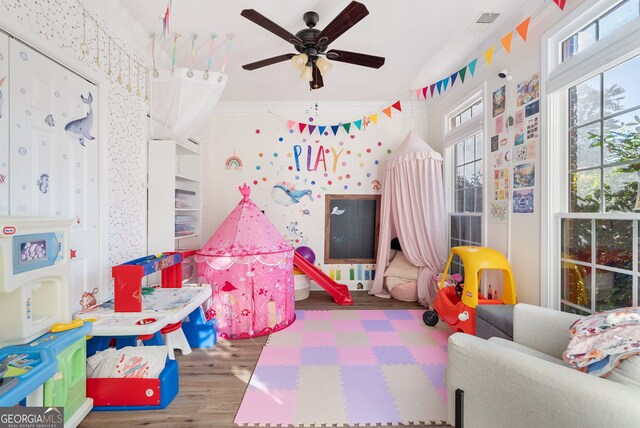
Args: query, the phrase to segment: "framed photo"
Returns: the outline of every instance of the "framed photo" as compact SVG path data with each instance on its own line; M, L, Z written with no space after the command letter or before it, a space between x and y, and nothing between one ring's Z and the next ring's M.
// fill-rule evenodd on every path
M505 86L501 86L503 87L497 89L493 94L493 118L500 114L502 114L505 110L506 97Z

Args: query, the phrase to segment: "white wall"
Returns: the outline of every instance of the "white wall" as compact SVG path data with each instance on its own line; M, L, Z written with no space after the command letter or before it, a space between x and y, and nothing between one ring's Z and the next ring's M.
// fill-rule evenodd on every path
M428 141L439 150L444 150L445 126L444 116L466 99L486 81L484 149L485 157L484 173L485 197L484 211L485 215L484 244L510 255L510 261L515 278L518 301L533 304L541 304L541 251L545 251L541 246L541 216L546 214L541 212L540 182L542 175L546 173L546 165L541 164L540 150L542 146L544 137L539 127L540 136L538 140L535 163L536 177L534 192L535 210L533 214L511 214L510 223L496 224L489 221L493 187L493 174L494 168L490 144L490 138L495 135L495 120L492 114L492 95L495 90L503 85L507 86L506 112L502 116L512 116L523 107L516 107L516 91L518 83L530 79L534 73L541 73L541 35L564 16L581 3L581 1L567 2L564 13L552 3L538 16L532 18L526 43L515 33L513 40L511 54L507 54L503 49L498 50L491 65L487 65L480 52L479 66L473 78L469 79L469 72L464 85L458 84L441 96L437 96L428 103ZM505 68L510 70L513 79L509 82L499 78L496 73ZM487 36L486 49L493 43L499 45L501 37ZM509 132L508 147L513 152L513 132ZM513 159L509 164L511 183L513 188ZM544 103L544 95L540 92L539 102Z
M123 47L122 68L123 84L118 83L118 52L112 43L111 58L112 75L107 74L109 61L107 37L102 32L100 39L100 67L96 63L96 30L91 20L86 19L86 42L90 49L88 55L83 55L79 45L83 42L83 11L75 0L32 0L0 3L0 28L6 31L76 72L99 86L100 100L99 136L98 141L101 146L101 201L103 248L102 255L104 280L109 279L109 266L144 255L146 250L146 109L143 97L135 96L137 85L135 78L137 69L132 66L132 93L127 91L126 86L129 81L127 54L131 55L140 62L145 63L148 35L124 9L102 1L88 0L83 2L117 44Z
M221 103L202 138L208 142L204 146L204 208L203 232L205 241L209 238L242 197L236 188L246 182L251 187L253 200L282 233L294 246L307 245L316 253L316 264L323 262L325 224L325 194L380 194L373 186L374 179L382 182L380 165L388 155L387 150L392 150L399 145L411 128L410 103L404 102L402 112L393 109L391 120L380 111L390 103L319 103L317 118L313 104L308 114L309 104L296 103L282 104L237 104ZM317 129L311 137L306 129L302 135L297 128L293 134L287 130L287 119L321 125L326 125L355 120L378 112L378 125L370 124L365 132L356 130L353 125L348 136L342 127L335 137L328 127L329 136L318 136ZM286 206L277 204L272 197L272 187L281 182L292 183L299 190L312 189L312 199L305 195L299 203ZM317 171L307 171L307 145L312 147L311 169L315 164L318 148L331 151L325 154L327 169L326 174L321 163ZM415 106L413 125L420 135L425 136L426 117L424 107L419 112ZM242 170L225 169L225 161L234 154L244 162ZM301 145L302 151L299 161L301 171L296 170L293 145ZM356 289L357 282L345 281L349 267L342 264L341 281ZM334 173L332 149L341 154ZM297 237L287 229L293 223L303 237ZM326 265L322 267L328 274L332 266Z

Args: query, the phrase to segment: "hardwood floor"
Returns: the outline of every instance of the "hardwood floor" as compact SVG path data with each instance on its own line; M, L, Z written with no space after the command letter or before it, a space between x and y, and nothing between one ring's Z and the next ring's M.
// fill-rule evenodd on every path
M165 410L114 412L91 412L82 423L80 427L120 427L124 428L142 426L165 427L208 427L217 428L234 427L233 419L241 402L247 385L268 336L258 338L230 341L219 341L215 347L209 350L194 349L192 354L183 357L177 350L180 379L180 393ZM312 291L309 298L296 302L296 309L309 310L393 309L407 309L424 308L417 304L377 298L364 292L352 292L354 306L337 306L328 294L322 291Z

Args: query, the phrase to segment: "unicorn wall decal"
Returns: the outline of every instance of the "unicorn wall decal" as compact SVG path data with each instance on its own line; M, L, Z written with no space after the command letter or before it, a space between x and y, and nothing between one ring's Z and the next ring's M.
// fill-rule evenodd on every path
M93 112L91 104L93 100L90 91L88 97L80 96L83 103L88 104L89 106L89 110L86 117L74 120L66 124L65 129L66 132L73 137L78 139L81 145L85 146L84 139L93 140L96 138L90 135L93 123Z

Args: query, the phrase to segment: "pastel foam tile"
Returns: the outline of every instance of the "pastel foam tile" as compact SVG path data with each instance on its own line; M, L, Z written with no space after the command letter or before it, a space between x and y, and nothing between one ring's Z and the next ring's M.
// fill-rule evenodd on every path
M338 359L336 347L322 346L324 347L310 347L302 348L301 357L301 365L333 365L337 364Z
M334 425L342 426L348 423L346 412L345 400L339 366L301 366L299 374L298 394L295 405L294 424L307 426L321 422L329 426Z
M438 346L439 344L437 340L428 333L422 334L418 334L412 331L400 331L396 333L401 338L403 343L407 346L426 346L424 345Z
M402 339L396 332L367 332L367 336L370 344L372 345L385 346L404 346Z
M426 326L421 320L411 319L409 320L389 320L390 323L396 331L401 331L424 332L425 334L429 334L427 330L431 327Z
M335 333L329 332L306 332L303 337L303 346L309 347L322 346L336 346L336 338Z
M404 310L385 310L383 311L387 319L392 320L413 320L415 319L413 315L408 311Z
M257 365L251 378L250 385L260 389L264 389L269 390L273 389L292 390L296 388L297 382L298 366L275 366Z
M350 345L359 346L369 346L369 340L366 332L358 331L360 332L336 332L336 343L338 347L343 346L352 346Z
M341 370L342 380L348 417L350 425L375 425L380 422L385 423L397 424L400 420L400 416L390 392L386 387L384 376L378 366L342 366Z
M447 365L447 350L442 348L441 346L433 345L419 345L417 346L411 346L407 347L415 360L418 364L435 365Z
M312 310L310 311L305 311L305 319L306 321L313 320L328 320L332 319L333 315L332 312L334 311L318 310Z
M301 347L279 346L267 346L269 347L264 347L259 358L258 364L271 365L296 365L300 364Z
M325 320L305 320L303 329L305 332L316 331L323 331L327 332L331 330L332 323Z
M266 391L249 386L246 391L243 400L233 422L239 425L250 425L267 424L287 426L294 423L294 412L297 393L291 390L272 390Z
M387 319L384 311L382 310L359 310L357 311L359 315L361 320L385 320Z
M343 366L350 365L377 365L378 362L372 348L365 346L346 346L337 348L339 364Z
M332 331L340 332L345 331L358 332L363 331L362 321L358 319L348 319L346 320L332 321ZM354 311L349 311L352 312Z
M444 371L445 373L446 363L441 365L422 365L423 371L427 377L431 382L437 390L446 392L447 388L445 382L445 378Z
M371 320L362 320L362 325L365 331L370 332L389 332L394 331L393 325L387 320L380 320L375 319Z
M270 347L275 346L281 346L288 347L297 346L299 347L302 343L302 332L298 332L286 329L275 333L272 333L269 337L266 346Z
M332 319L337 321L340 320L353 320L360 319L360 316L357 310L337 310L336 311L332 311L333 315Z
M413 357L407 348L403 346L373 346L372 348L377 360L379 364L414 364L416 363Z

